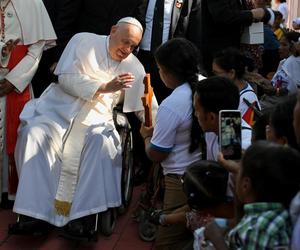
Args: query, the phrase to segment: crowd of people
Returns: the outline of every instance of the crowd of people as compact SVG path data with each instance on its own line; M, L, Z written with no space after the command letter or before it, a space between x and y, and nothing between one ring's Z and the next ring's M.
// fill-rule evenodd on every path
M8 207L13 201L13 212L18 213L18 221L9 228L10 233L46 232L53 227L63 227L68 235L82 236L91 231L99 213L121 205L122 148L121 140L113 120L113 108L120 104L132 123L133 130L135 163L139 161L142 172L149 173L149 162L160 163L164 180L162 208L151 213L151 222L159 225L155 245L155 249L285 249L300 249L300 91L300 47L299 18L293 21L293 30L287 28L288 10L285 0L278 1L278 10L272 10L269 0L147 0L113 1L84 1L0 0L0 47L1 51L0 88L0 177L1 207ZM235 161L228 160L220 149L220 113L223 109L239 111L241 115L241 128L233 132L241 131L242 158ZM146 73L150 73L154 90L152 109L153 126L145 126L144 108L141 98L144 94L143 80ZM261 27L262 40L254 38L250 31L254 27ZM248 32L248 42L240 38L243 32Z

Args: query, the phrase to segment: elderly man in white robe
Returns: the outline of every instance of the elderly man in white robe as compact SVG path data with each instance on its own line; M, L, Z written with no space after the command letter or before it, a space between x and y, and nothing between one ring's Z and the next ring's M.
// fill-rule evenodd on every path
M111 207L117 207L121 205L121 170L122 164L120 138L113 123L112 110L117 103L123 102L123 112L136 112L141 119L143 111L141 99L144 89L143 80L145 73L144 68L132 52L139 43L141 39L143 31L141 24L134 18L128 17L122 19L112 28L109 36L101 36L90 33L80 33L75 35L68 44L59 61L55 73L58 77L58 84L52 83L45 91L40 98L32 101L26 105L20 117L22 123L19 132L15 156L19 177L19 184L13 211L19 214L42 220L59 227L63 226L73 220L104 211ZM154 101L154 111L158 102Z
M20 122L19 117L24 105L32 96L31 86L30 83L37 69L41 57L44 50L55 46L56 36L47 12L41 0L1 0L0 3L0 98L0 201L2 193L8 193L8 198L13 200L16 192L18 179L16 168L14 162L14 151L16 143L17 131ZM7 198L5 195L0 207L7 206Z

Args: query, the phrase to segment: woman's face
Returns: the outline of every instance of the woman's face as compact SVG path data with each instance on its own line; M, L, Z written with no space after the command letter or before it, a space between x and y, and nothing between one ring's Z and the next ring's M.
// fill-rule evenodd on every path
M285 58L289 57L290 53L290 46L291 46L288 40L284 37L283 36L280 40L279 55L281 59L285 59Z
M174 78L170 71L168 71L166 67L157 63L158 71L159 69L159 74L161 79L164 83L166 86L167 87L171 89L173 89L177 86L174 86Z
M213 61L212 67L213 73L214 75L223 77L227 78L231 80L234 80L235 76L236 75L231 72L228 72L223 69L217 64L214 62Z

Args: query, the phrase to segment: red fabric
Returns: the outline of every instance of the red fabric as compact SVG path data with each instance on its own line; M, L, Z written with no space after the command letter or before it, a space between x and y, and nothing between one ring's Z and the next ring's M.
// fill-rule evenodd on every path
M254 110L252 106L252 105L256 107L257 105L256 100L255 102L251 104L251 105L244 114L242 118L243 118L244 121L252 127L255 123L255 119L254 114L255 116Z
M25 104L30 98L29 85L22 93L18 93L15 91L10 92L7 96L6 101L6 146L7 154L13 154L16 142L17 136L17 129L20 123L19 116ZM22 45L18 45L13 49L7 68L11 70L24 58L28 50L28 46Z
M14 161L14 151L16 143L17 137L17 130L20 123L19 116L26 102L30 99L30 95L29 86L27 86L25 90L21 93L17 93L16 91L13 91L8 94L6 98L6 149L9 156L9 185L8 189L10 194L14 194L16 192L16 188L18 183L18 178L16 168ZM28 46L22 45L17 45L11 53L10 59L7 68L11 70L25 57L28 51Z

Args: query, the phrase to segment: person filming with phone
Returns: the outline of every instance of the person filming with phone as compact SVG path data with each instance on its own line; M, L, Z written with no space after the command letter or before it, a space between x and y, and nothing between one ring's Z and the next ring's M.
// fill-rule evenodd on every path
M226 120L231 121L233 119L241 121L234 125L241 128L239 132L236 127L234 133L237 140L229 140L236 143L241 137L241 145L238 149L241 151L241 149L245 150L251 143L251 130L243 129L243 122L240 118L240 111L238 110L239 102L239 89L232 81L227 78L219 76L214 76L203 80L195 87L195 92L193 101L195 110L195 114L202 129L205 133L207 148L207 160L213 160L217 161L220 150L219 147L220 144L226 144L226 142L219 143L219 138L227 139L226 136L218 136L221 130L220 124L222 124L221 118L224 118L223 122L226 126ZM235 154L239 157L232 157L237 159L241 157L241 152L236 151ZM226 132L226 128L224 127L224 131ZM218 117L220 113L222 116ZM231 126L230 121L228 125ZM231 158L228 154L228 158Z

